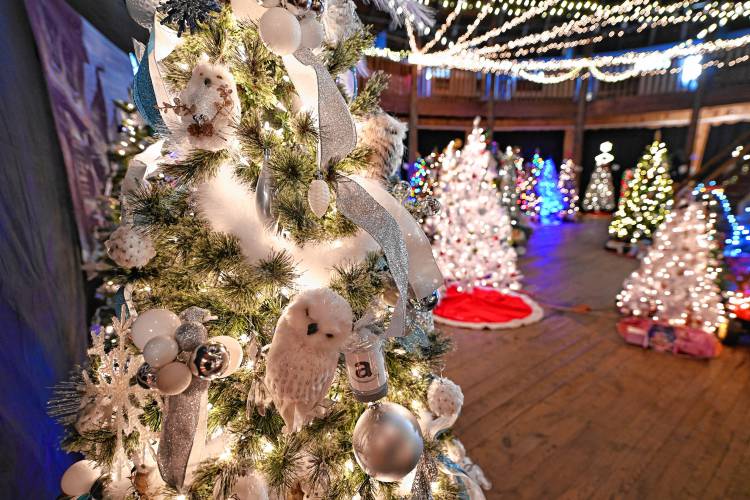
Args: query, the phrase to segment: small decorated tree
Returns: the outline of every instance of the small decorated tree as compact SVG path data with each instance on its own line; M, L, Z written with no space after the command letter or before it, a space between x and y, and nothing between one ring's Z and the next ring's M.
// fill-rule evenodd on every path
M527 165L521 176L519 176L519 204L522 212L527 215L538 215L540 207L536 187L539 175L544 165L544 161L538 153L535 153L532 158L531 163Z
M716 216L700 201L690 201L669 213L654 235L653 243L644 257L638 269L625 280L623 290L617 295L617 305L623 315L644 318L668 325L695 328L714 335L725 320L725 315L721 292L717 282L721 269L721 251L715 228Z
M457 162L443 162L438 195L443 208L434 220L435 234L433 250L448 285L448 292L434 311L437 321L468 327L482 327L490 324L496 328L514 326L538 319L540 312L537 306L526 297L517 296L511 292L520 288L520 275L516 262L516 253L510 243L512 225L507 211L502 205L496 189L491 184L488 170L493 160L485 144L484 131L475 125ZM507 308L510 303L520 305L518 317L499 314L493 318L487 308ZM482 304L484 314L476 315L477 303Z
M519 208L519 180L523 174L523 167L524 159L520 155L520 149L508 146L505 151L498 154L498 171L495 183L499 193L501 205L506 208L512 224L511 241L519 256L525 253L525 249L531 230Z
M601 152L596 158L596 167L585 192L583 203L583 210L591 212L602 212L611 211L615 209L614 188L611 170L611 165L615 157L611 154L612 148L612 142L605 142L600 146Z
M540 171L536 187L539 209L538 211L540 220L543 224L550 224L559 223L563 209L562 196L558 188L558 174L554 163L550 157L543 164Z
M562 215L565 220L571 221L576 220L579 212L579 199L577 182L580 169L572 160L568 159L563 162L561 166L558 183L558 187L562 197L562 202L563 208Z
M672 186L672 180L669 174L670 167L667 149L664 143L655 140L647 149L639 161L634 173L632 180L628 182L626 191L621 196L619 206L609 227L610 236L618 240L634 243L641 239L650 238L652 234L661 223L671 208L673 191Z

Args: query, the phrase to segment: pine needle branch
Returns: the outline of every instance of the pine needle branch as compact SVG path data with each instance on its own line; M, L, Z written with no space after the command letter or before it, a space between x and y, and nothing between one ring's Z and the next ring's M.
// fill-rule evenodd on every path
M365 86L354 99L350 106L350 111L354 116L361 117L380 110L380 99L381 95L387 88L390 82L390 76L382 71L375 71L372 75Z
M227 150L216 151L192 150L185 158L173 163L166 163L161 165L162 172L167 176L175 178L179 184L187 186L201 183L206 181L215 176L220 166L229 156Z

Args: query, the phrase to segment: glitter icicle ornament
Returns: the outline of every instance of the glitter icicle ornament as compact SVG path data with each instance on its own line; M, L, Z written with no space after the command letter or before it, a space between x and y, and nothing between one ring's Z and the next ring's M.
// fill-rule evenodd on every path
M331 197L330 190L326 182L321 179L316 179L312 181L308 190L308 202L312 212L319 218L323 217L329 206Z

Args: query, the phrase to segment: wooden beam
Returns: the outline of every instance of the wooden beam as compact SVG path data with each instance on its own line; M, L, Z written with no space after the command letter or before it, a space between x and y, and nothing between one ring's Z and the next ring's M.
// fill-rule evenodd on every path
M563 150L563 159L572 158L575 145L575 131L574 127L567 127L564 129Z
M691 176L699 172L702 164L707 142L710 134L711 124L710 122L700 121L697 126L693 144L692 153L690 157L689 172Z
M573 133L573 140L571 158L576 165L581 165L583 157L583 144L585 128L587 99L588 75L580 78L580 86L578 96L577 108L575 125Z
M418 86L419 68L415 65L411 65L411 87L410 94L409 117L409 149L408 153L409 163L411 164L416 161L418 152L418 124L419 120L418 99Z
M490 142L492 141L493 137L495 117L495 97L494 93L495 87L495 77L492 73L489 76L489 91L487 107L487 136Z
M691 176L695 173L700 160L696 161L696 138L698 129L705 90L709 84L710 74L704 74L698 79L697 88L694 93L690 119L688 127L685 152L688 154ZM702 159L702 151L700 156Z

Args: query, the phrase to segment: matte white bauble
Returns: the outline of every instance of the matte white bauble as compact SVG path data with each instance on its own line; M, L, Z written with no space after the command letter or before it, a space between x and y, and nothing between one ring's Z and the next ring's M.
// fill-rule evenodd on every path
M318 48L322 44L325 35L323 25L312 16L307 16L300 21L301 35L301 45L307 48L314 49Z
M308 202L312 212L319 218L323 216L329 208L331 196L330 190L326 182L321 179L316 179L311 182L308 191Z
M229 354L229 364L221 375L222 378L229 376L236 372L239 368L243 359L243 349L240 343L232 337L228 336L218 336L209 338L211 342L219 342L225 346Z
M88 460L82 460L73 464L66 470L61 479L61 490L68 496L76 497L87 494L98 478L101 476L102 472L94 461Z
M186 390L192 381L192 374L190 370L184 363L176 362L172 362L160 368L157 374L156 388L165 395L171 396L179 394Z
M176 341L173 337L161 336L150 339L143 348L143 356L146 363L155 368L160 368L175 360L179 352L179 348Z
M179 317L171 311L164 309L151 309L140 314L133 323L131 334L133 343L142 351L148 341L155 337L161 336L174 337L174 333L181 323Z
M259 20L259 31L263 41L270 51L277 55L282 56L292 54L300 47L302 34L299 22L295 16L285 9L280 7L274 7L265 12Z
M153 27L154 16L156 9L160 2L160 0L126 0L126 5L128 12L133 20L143 27L149 30Z

